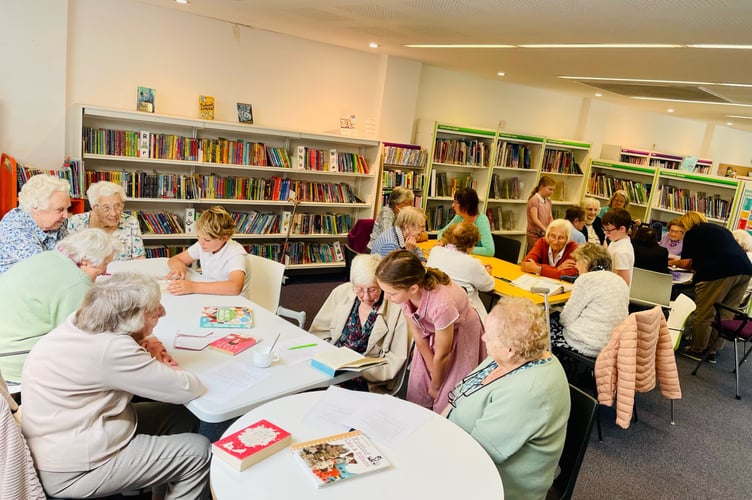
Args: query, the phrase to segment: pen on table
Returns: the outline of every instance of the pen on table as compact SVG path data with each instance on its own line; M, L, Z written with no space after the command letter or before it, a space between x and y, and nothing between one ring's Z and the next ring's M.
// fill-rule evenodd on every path
M309 343L311 344L306 344L294 346L289 347L288 350L292 350L301 349L305 348L314 347L318 345L317 343Z
M511 280L508 279L500 276L494 276L495 279L501 280L508 283L511 283Z

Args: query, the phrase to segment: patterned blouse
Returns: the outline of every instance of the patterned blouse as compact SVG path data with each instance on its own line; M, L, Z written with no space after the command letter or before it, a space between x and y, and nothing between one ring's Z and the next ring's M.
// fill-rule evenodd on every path
M353 350L361 354L365 353L368 346L368 342L373 325L378 315L378 312L383 301L384 296L383 292L379 299L373 306L364 325L361 325L358 310L361 302L356 296L354 303L339 339L335 342L335 346L339 347L343 346Z
M64 224L60 229L53 231L44 231L37 226L30 214L18 208L13 208L0 220L0 273L7 271L13 264L41 252L54 249L57 242L66 237L67 233Z
M130 260L145 256L145 253L142 236L137 218L122 212L117 229L112 233L121 243L123 247L121 253L114 259L119 261ZM90 211L72 216L68 220L68 231L72 233L89 228L90 220Z

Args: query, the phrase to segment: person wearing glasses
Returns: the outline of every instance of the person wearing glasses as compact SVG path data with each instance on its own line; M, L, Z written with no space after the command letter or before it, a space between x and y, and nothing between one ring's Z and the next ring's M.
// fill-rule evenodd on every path
M564 445L570 409L570 399L567 378L557 358L550 353L548 329L542 308L526 298L504 297L489 313L483 338L489 357L456 385L450 393L447 418L468 432L486 451L496 464L503 481L505 498L544 499L552 483Z
M378 392L391 391L397 382L395 379L406 362L410 342L407 324L400 308L386 299L375 278L376 269L382 259L379 254L360 254L353 259L350 271L350 281L338 286L331 292L314 319L308 331L313 334L329 342L338 347L343 346L369 357L386 357L387 363L364 371L361 378L353 380L347 387Z
M608 247L608 251L612 261L612 270L617 274L623 278L627 285L631 284L635 258L634 250L629 235L629 231L632 224L632 219L630 213L626 210L622 208L613 208L604 214L602 219L603 229L610 243Z
M22 372L23 400L22 432L26 438L42 485L49 496L71 498L105 497L120 492L156 487L154 498L177 499L209 499L210 442L203 436L195 433L200 422L183 406L207 390L194 374L157 360L140 343L149 337L165 311L160 302L160 287L152 277L131 273L121 273L95 283L87 293L78 310L36 344L29 355ZM134 395L149 400L133 403Z
M88 201L92 209L88 212L71 216L68 222L68 232L74 232L89 228L99 228L117 237L122 245L122 250L115 260L120 261L146 258L142 236L137 218L123 212L126 196L124 190L120 185L107 181L100 181L91 184L87 190Z
M683 244L683 240L685 231L680 222L680 218L676 218L671 220L668 224L668 231L662 237L659 243L659 245L667 249L669 256L669 260L677 260L681 258Z
M70 186L69 181L45 174L38 174L30 178L23 186L18 194L18 206L7 212L0 221L0 273L4 273L14 264L39 253L53 249L67 234L65 222L69 215L70 203Z
M578 247L577 243L571 240L573 228L570 222L565 219L556 219L549 224L545 232L545 236L538 239L521 264L521 271L556 279L562 276L577 276L577 269L571 253Z
M407 400L439 413L445 409L448 403L448 393L456 383L485 357L485 350L481 341L483 326L478 314L470 303L466 292L445 273L437 269L424 267L420 260L410 252L402 250L393 252L383 258L376 270L376 278L387 299L399 305L407 319L410 334L415 344L407 390Z

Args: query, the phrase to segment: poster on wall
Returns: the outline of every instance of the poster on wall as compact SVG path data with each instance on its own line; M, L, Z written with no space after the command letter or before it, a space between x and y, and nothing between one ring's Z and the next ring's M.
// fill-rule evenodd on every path
M740 209L738 219L736 222L734 229L742 229L752 233L752 189L744 189L740 202Z

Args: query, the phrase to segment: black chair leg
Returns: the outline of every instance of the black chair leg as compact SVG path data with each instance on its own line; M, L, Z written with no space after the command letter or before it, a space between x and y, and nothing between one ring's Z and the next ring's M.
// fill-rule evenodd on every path
M636 398L635 401L633 404L633 412L632 423L636 423L639 421L637 409Z
M696 375L700 367L706 360L709 355L710 351L710 349L706 349L704 354L700 360L697 364L695 368L691 373L691 375Z

